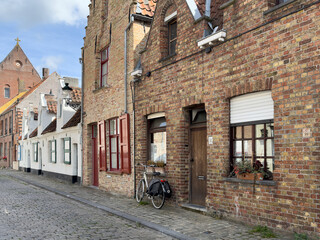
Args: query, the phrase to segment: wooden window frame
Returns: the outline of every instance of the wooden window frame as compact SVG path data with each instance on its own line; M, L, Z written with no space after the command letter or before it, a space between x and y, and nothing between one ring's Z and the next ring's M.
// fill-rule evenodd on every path
M274 132L273 131L273 136L269 137L267 136L266 127L267 124L273 124L273 120L263 120L261 121L249 122L245 123L241 123L231 124L230 127L230 171L233 171L234 167L236 163L236 159L241 159L242 163L245 159L251 159L252 164L256 162L257 159L264 159L262 164L265 171L267 171L268 166L267 161L267 159L272 159L273 165L274 163L275 156L267 156L267 140L271 139L274 140ZM264 155L262 156L257 156L256 153L256 141L258 140L263 140L264 144ZM244 155L244 141L252 141L251 151L253 155L249 157ZM237 141L241 141L241 156L235 156L234 153L234 143ZM256 138L256 127L257 125L261 125L263 124L264 126L263 130L264 128L263 136L258 138L257 136ZM251 128L251 138L245 138L244 135L244 127L248 127L249 125ZM241 138L238 138L234 135L236 135L236 129L241 126ZM274 141L273 142L273 150L274 148ZM274 151L273 154L275 154Z
M165 127L161 127L153 128L151 127L152 123L152 121L154 121L159 118L155 118L153 119L149 119L148 122L148 153L148 160L152 160L151 157L151 151L152 135L155 133L166 132L166 125ZM165 117L164 117L159 117L162 118L164 118L166 122L166 119ZM167 146L166 148L166 156L167 154ZM166 164L167 162L167 157L165 163ZM167 144L166 142L165 145Z
M71 162L71 139L72 138L68 137L63 139L63 143L64 157L63 156L64 162L65 164L69 164L70 166ZM65 154L66 156L66 152L69 156L69 161L66 161ZM69 149L66 149L66 142L69 142Z
M110 167L110 171L119 171L121 170L120 161L120 146L119 137L120 129L119 122L119 118L112 118L111 120L110 118L108 122L109 126L109 153ZM116 127L116 132L115 134L111 134L111 122L114 121L115 119ZM117 166L113 166L112 161L112 154L113 154L116 153L117 159ZM116 139L116 152L112 152L112 142L111 144L112 139Z
M176 54L177 37L177 19L176 18L172 19L172 20L168 22L168 55L171 56ZM176 27L176 34L175 32L176 37L172 39L171 38L171 31L172 27L175 23ZM171 52L171 45L174 41L175 43L175 48L174 52Z
M109 66L109 45L108 47L102 50L101 53L101 66L100 73L101 71L100 82L100 87L108 86L107 85L108 80ZM107 69L105 74L103 74L103 66L106 65ZM103 53L106 52L106 56L105 60L103 57ZM103 82L103 79L105 76L106 78L105 82Z

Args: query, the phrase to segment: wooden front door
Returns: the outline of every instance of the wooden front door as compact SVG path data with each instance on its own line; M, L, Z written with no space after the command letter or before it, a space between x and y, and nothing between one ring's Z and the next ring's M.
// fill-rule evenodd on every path
M206 140L207 136L207 132L205 127L201 128L191 129L191 140L192 148L191 155L192 153L191 166L191 193L190 195L192 204L200 205L204 206L205 204L206 193L207 181L207 144Z
M93 167L93 186L98 186L99 184L99 169L97 153L97 125L92 125L92 144L92 149Z

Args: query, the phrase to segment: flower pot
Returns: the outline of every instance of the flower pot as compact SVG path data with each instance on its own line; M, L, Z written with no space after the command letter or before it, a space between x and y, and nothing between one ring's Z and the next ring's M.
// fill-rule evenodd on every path
M263 180L263 173L244 173L242 174L237 174L237 178L239 179L248 180L254 180L259 181ZM256 178L255 180L255 176L256 174Z

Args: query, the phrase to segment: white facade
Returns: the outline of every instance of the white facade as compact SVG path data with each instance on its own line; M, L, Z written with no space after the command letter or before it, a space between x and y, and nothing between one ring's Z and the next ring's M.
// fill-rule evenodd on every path
M28 171L46 175L53 176L74 182L79 180L82 176L82 169L81 134L81 124L76 122L76 125L62 129L63 126L75 115L76 111L67 105L62 92L62 88L66 79L60 79L57 85L58 88L56 96L41 93L38 102L38 118L36 127L30 125L36 120L30 121L33 116L33 112L30 107L23 112L23 126L27 126L28 129L33 129L28 131L27 138L23 138L20 142L21 159L19 162L19 167ZM48 104L48 98L56 103L56 112L52 112ZM77 86L78 83L69 83L73 87ZM37 134L31 133L37 128ZM49 128L51 129L46 133L42 133Z

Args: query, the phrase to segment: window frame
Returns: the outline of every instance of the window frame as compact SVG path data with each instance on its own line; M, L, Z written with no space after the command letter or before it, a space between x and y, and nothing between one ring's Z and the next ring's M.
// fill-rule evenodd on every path
M4 88L4 98L10 98L10 86L6 85Z
M120 157L120 137L119 139L120 131L120 127L119 118L113 118L108 120L108 128L109 134L108 132L109 140L109 159L110 163L109 165L110 167L110 171L119 171L121 170ZM115 134L111 134L111 122L114 121L115 119L116 127L116 132ZM112 154L116 154L117 158L117 167L113 166L112 161ZM116 152L112 152L112 139L116 139Z
M34 162L38 162L38 142L34 143L33 144L33 152L34 156L33 154L33 160Z
M110 50L109 46L107 47L101 51L101 63L100 68L101 66L100 73L101 71L100 78L100 88L107 86L108 79L109 67L109 56ZM107 73L103 74L103 66L106 65L106 72ZM106 56L105 60L103 57L103 53L106 52ZM105 82L103 82L103 79L105 76L106 78Z
M148 119L148 160L150 160L156 162L158 162L153 159L152 158L152 153L151 149L152 139L154 139L153 134L156 133L166 133L166 131L167 123L166 126L162 127L158 127L154 128L152 126L152 122L158 119L164 118L163 119L165 120L165 124L167 121L165 116L156 118ZM166 164L167 162L167 137L166 135L165 144L165 155L166 155L164 163Z
M69 137L65 137L67 138L63 138L63 160L65 164L69 164L70 166L71 162L71 138ZM66 159L66 154L68 154L69 160L68 162ZM66 147L66 143L69 142L68 146L68 150Z
M274 119L267 119L269 120L264 120L249 122L230 124L230 172L234 171L234 167L236 164L236 159L241 159L241 162L243 162L247 159L251 159L252 164L259 160L263 165L264 172L268 170L268 159L272 159L272 164L273 164L271 173L274 169L275 150L274 152ZM263 140L264 156L257 156L256 151L256 142L259 140ZM251 141L251 151L252 155L249 157L245 156L244 151L245 153L244 144L245 141ZM273 140L273 155L267 156L267 140ZM234 154L235 148L235 142L237 141L241 142L241 157ZM263 131L263 136L257 138L256 131L256 125L264 125ZM273 132L271 137L268 137L267 132L267 124L272 124L273 128ZM245 137L245 127L249 127L247 126L251 127L251 137ZM241 127L241 138L236 138L237 131L236 133L238 127ZM263 162L262 162L258 159L263 159Z
M172 19L167 23L168 27L168 56L171 56L176 54L177 37L177 19L176 17ZM171 38L171 30L173 25L176 25L175 34L175 38ZM171 45L174 41L175 42L174 45L174 52L171 52Z
M51 163L57 163L57 159L56 148L57 146L55 138L54 140L50 140L49 143L49 150L50 158L49 156L50 162ZM52 146L53 142L54 144L55 149L53 150L52 148L53 144ZM54 153L54 159L53 161L52 156Z

